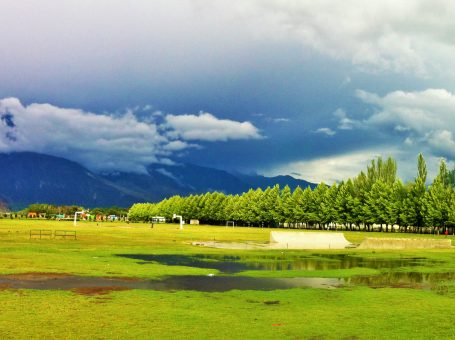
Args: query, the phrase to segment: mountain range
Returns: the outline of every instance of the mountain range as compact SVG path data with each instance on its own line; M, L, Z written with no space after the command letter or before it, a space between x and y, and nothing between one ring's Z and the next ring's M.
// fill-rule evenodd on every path
M59 205L78 205L86 207L96 207L117 206L126 207L138 202L155 202L174 195L185 195L203 193L210 191L219 191L228 194L239 194L253 188L264 188L277 184L281 186L288 185L293 189L298 186L305 188L309 186L313 188L317 185L289 176L266 177L261 175L254 175L234 174L221 170L189 164L171 165L153 164L147 167L147 172L142 174L122 172L98 173L93 172L75 162L66 159L48 155L29 152L19 152L15 153L0 154L0 206L15 210L19 210L33 203L45 203Z

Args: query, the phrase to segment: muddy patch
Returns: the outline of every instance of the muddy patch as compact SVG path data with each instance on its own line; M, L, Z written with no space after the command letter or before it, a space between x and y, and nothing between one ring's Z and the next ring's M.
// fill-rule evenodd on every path
M137 282L143 282L139 279L133 278L119 278L78 276L66 274L52 273L25 273L21 274L0 275L0 285L6 289L26 289L49 290L71 290L77 293L89 295L100 294L106 294L111 291L134 289Z
M61 278L69 276L69 274L63 273L53 273L37 272L33 272L31 273L27 273L11 274L4 277L7 277L12 280L31 281L35 281L52 280Z
M84 287L74 288L70 290L73 292L82 295L105 295L115 291L120 291L131 290L132 288L125 287L119 286L108 286L106 287Z
M6 290L12 288L7 284L0 284L0 291Z

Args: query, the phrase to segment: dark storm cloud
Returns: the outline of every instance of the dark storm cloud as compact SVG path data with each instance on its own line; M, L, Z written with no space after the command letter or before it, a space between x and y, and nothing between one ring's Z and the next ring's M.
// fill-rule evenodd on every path
M5 29L0 31L3 49L0 55L0 98L19 97L25 108L34 103L49 103L56 108L76 107L72 114L81 112L122 117L127 108L153 107L153 111L135 112L136 124L157 121L166 122L165 116L191 115L190 120L203 123L197 112L214 112L217 120L245 123L239 131L257 135L246 143L222 132L224 143L214 141L213 132L191 130L191 135L181 126L181 132L162 149L181 160L232 169L298 172L305 176L299 164L311 164L315 169L333 160L337 165L366 162L377 154L377 149L401 150L400 145L427 147L432 156L452 154L442 146L453 141L451 128L416 145L418 131L402 124L367 130L360 126L377 112L394 112L395 108L385 107L387 95L397 91L423 93L430 88L455 93L453 56L455 49L453 41L455 5L449 1L353 1L336 3L332 1L216 0L166 0L125 2L121 0L75 1L42 0L38 2L19 0L0 2L0 21ZM4 143L22 143L17 117L2 117ZM377 95L381 104L361 99L356 93L357 89ZM157 158L154 148L147 156L137 156L138 164ZM60 146L49 143L42 147L42 152L51 152ZM114 153L112 165L127 157ZM110 151L106 148L99 154L109 158ZM410 148L407 154L413 159L416 148ZM435 119L448 120L445 111ZM344 176L350 171L340 171L338 176ZM186 151L177 157L177 149ZM409 128L405 138L403 128ZM185 118L177 118L178 124ZM256 138L259 134L268 138Z

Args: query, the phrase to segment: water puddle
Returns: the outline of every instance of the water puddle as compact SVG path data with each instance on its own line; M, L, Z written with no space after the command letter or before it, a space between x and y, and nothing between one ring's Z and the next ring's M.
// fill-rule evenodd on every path
M455 281L455 273L421 273L416 270L412 272L412 267L433 265L440 262L419 258L380 259L342 254L316 254L296 255L280 254L276 256L242 256L194 255L121 254L120 256L135 260L142 265L154 263L170 266L185 266L218 270L221 274L214 274L194 276L172 276L164 277L159 280L148 280L131 278L87 277L63 274L41 273L30 273L0 276L0 290L9 289L42 289L71 290L78 294L91 295L107 294L112 291L135 289L166 291L190 290L208 292L222 292L232 290L268 290L298 288L316 288L333 289L341 287L367 286L374 288L388 287L401 288L432 289L443 281L450 282ZM281 271L292 270L309 271L360 268L381 269L382 275L357 276L346 278L319 278L315 277L273 278L266 278L232 275L247 270Z
M185 266L209 269L215 269L226 274L233 274L248 270L280 271L291 270L302 270L309 271L324 270L347 269L362 267L362 268L383 269L392 269L433 264L434 262L424 258L373 259L345 254L319 254L300 256L247 256L205 255L201 254L191 255L176 255L172 254L168 255L138 254L119 254L118 256L139 260L138 264L156 263L171 266Z
M68 290L84 295L105 294L112 291L135 289L166 291L172 291L189 290L207 292L222 292L232 290L259 290L264 291L280 289L301 288L314 288L333 289L342 287L365 286L376 288L388 287L399 288L433 289L439 281L455 280L455 273L437 273L425 274L412 272L404 273L399 273L390 273L374 276L362 276L346 278L261 278L234 276L173 276L165 277L161 280L150 280L119 278L93 277L87 277L68 275L39 274L7 275L0 276L0 288L5 289Z
M346 278L345 283L352 286L366 286L374 288L390 287L394 288L398 288L402 287L430 289L435 287L438 283L451 281L455 281L455 273L431 273L409 272L389 272L378 275L364 276L357 276Z
M335 288L340 286L343 282L338 279L302 278L263 278L220 276L173 276L165 277L161 280L148 280L117 278L95 277L87 277L68 275L56 275L36 274L31 273L23 275L6 275L0 276L0 286L4 289L26 289L49 290L71 290L81 294L101 294L111 290L142 289L149 290L168 291L191 290L209 292L220 292L232 290L266 290L285 289L301 287L324 288Z

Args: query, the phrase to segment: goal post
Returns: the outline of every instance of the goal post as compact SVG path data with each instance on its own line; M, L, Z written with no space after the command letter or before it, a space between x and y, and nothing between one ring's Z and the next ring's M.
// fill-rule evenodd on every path
M234 227L235 226L235 222L233 221L227 221L226 223L226 227Z

